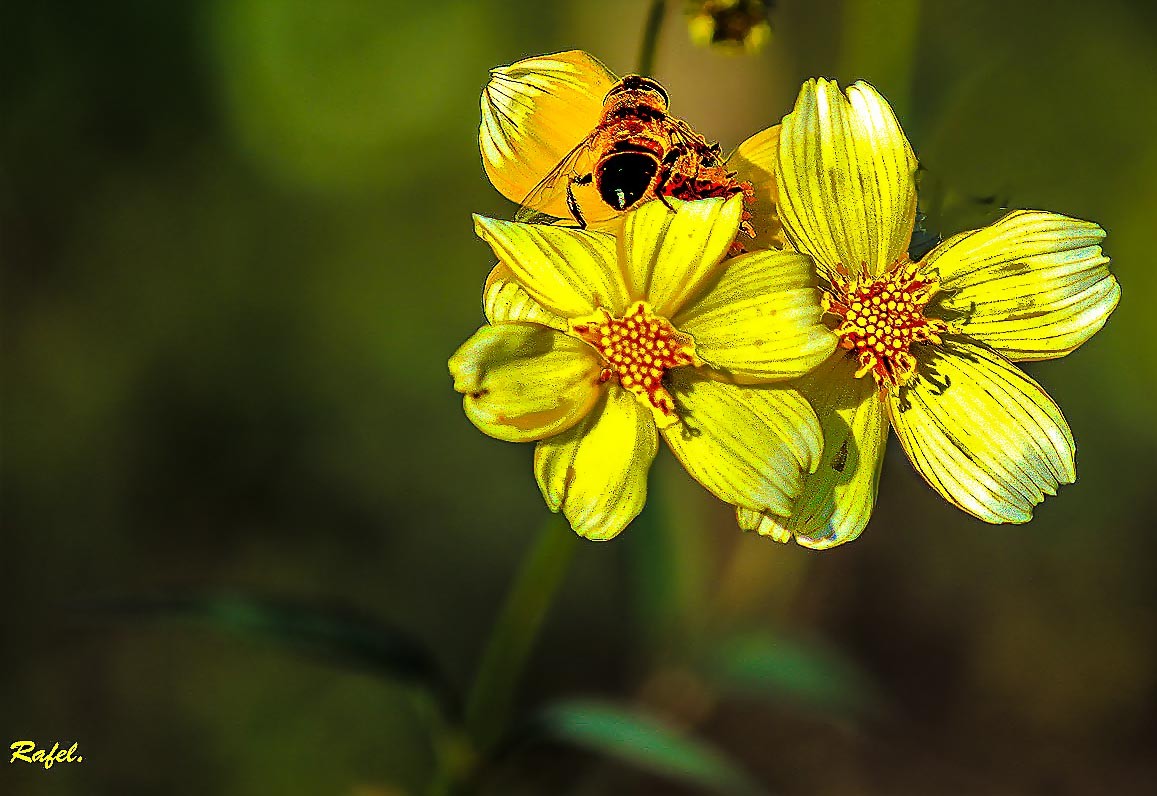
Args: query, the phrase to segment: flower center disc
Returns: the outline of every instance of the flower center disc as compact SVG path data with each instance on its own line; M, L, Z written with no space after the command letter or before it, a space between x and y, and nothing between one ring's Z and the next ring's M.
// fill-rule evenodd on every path
M881 387L893 387L905 384L915 376L917 362L909 350L912 343L940 343L942 334L950 330L946 321L924 317L923 310L936 291L938 282L933 278L918 275L917 265L901 259L887 274L875 279L855 280L841 272L832 279L832 291L824 296L824 309L843 320L835 331L843 348L857 352L860 368L855 374L858 379L870 372Z
M673 400L663 385L663 377L668 369L698 364L691 337L676 330L667 319L654 314L646 302L637 302L620 318L615 318L602 308L592 316L575 320L571 324L572 333L596 348L606 364L601 379L605 381L616 376L622 387L631 391L653 410L660 425L669 425L677 420Z

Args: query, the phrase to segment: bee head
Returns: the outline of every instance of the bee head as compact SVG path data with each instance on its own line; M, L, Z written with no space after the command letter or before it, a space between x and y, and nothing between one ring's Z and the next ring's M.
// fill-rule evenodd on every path
M645 92L655 95L661 101L662 107L666 109L669 103L669 98L667 93L660 83L651 78L638 75L627 75L611 88L604 99L604 105L614 97L625 92Z

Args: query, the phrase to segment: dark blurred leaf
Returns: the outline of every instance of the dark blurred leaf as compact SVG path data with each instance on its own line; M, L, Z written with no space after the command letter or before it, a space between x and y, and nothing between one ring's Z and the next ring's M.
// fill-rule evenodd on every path
M848 659L820 645L799 640L773 639L758 633L730 638L714 646L705 663L705 676L722 691L745 696L758 696L780 702L793 703L812 709L840 714L860 715L877 712L882 704L879 690L865 673Z
M444 708L456 713L459 703L458 696L424 644L403 631L351 606L322 602L310 602L240 595L217 595L168 598L126 600L97 608L97 614L128 619L177 619L191 621L244 638L257 639L340 666L358 670L428 689Z
M535 729L555 739L673 779L697 785L717 793L752 794L761 792L746 773L720 751L703 741L693 738L653 717L628 708L597 701L567 701L549 707L536 719Z

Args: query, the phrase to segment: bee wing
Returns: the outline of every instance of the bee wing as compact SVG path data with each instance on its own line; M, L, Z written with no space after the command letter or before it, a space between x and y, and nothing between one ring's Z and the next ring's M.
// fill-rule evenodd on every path
M566 198L566 189L572 177L591 174L596 159L592 145L598 131L594 132L573 148L527 195L521 202L515 217L516 221L532 223L552 223L564 219L574 221L573 217L568 208Z
M696 132L684 121L675 117L669 117L666 121L666 128L673 145L680 145L698 154L702 165L710 167L720 165L724 160L718 145L709 143L702 135Z

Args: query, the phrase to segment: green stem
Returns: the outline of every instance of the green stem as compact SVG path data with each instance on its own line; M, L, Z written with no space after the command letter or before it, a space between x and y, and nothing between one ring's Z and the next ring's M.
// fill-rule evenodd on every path
M578 537L563 523L553 518L541 530L533 547L528 551L492 631L466 702L463 734L454 727L436 734L438 768L428 790L434 796L442 796L459 791L477 772L481 760L497 746L507 725L517 685L542 624L578 545ZM637 74L648 75L653 71L655 56L666 8L665 0L651 0L639 53Z
M703 562L710 560L710 542L698 512L698 495L688 489L690 479L672 456L660 456L654 463L650 477L647 507L633 524L629 540L625 541L632 564L630 579L635 603L637 644L659 660L681 656L694 644L702 624L707 574Z
M657 46L666 10L666 0L652 0L645 25L637 63L636 74L650 76L653 72Z
M490 751L500 739L507 723L516 687L555 593L563 580L578 543L578 537L562 523L553 518L542 528L534 545L527 554L493 629L466 704L465 725L468 734L482 754Z
M463 726L441 726L432 733L435 745L436 770L428 789L429 796L449 796L469 791L488 756L500 742L507 724L516 688L539 631L578 544L578 538L565 524L552 517L540 531L534 545L526 554L491 632L478 670L467 698Z
M420 699L416 705L416 710L426 724L431 741L435 768L434 775L428 786L428 796L451 796L455 793L459 783L465 779L475 766L475 758L472 747L459 728L447 721L439 706L426 699Z
M877 0L845 0L843 14L843 31L839 73L845 80L864 79L871 83L887 97L899 117L903 120L910 116L912 109L913 79L919 30L920 0L891 0L885 4Z

